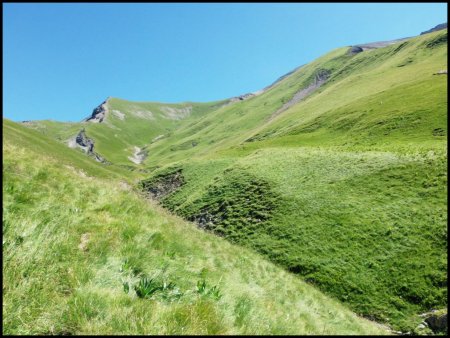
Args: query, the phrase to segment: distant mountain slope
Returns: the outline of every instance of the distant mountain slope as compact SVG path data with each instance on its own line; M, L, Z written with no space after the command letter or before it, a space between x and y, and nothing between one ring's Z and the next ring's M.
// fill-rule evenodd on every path
M136 148L144 149L159 139L170 136L173 131L180 126L198 118L206 113L219 107L228 101L223 101L208 103L194 103L172 104L145 102L131 102L116 98L109 98L93 110L92 114L79 123L63 123L55 121L27 121L25 125L40 131L67 144L72 147L77 147L76 137L84 129L85 136L91 140L94 146L94 150L109 162L126 166L133 167L136 163L132 159Z
M447 29L447 23L441 23L443 24L439 24L432 28L428 30L421 33L421 35L430 33L440 30Z
M386 111L382 98L388 99L395 86L407 86L411 92L418 90L419 95L409 103L416 102L424 107L419 109L442 112L444 102L442 96L435 98L441 91L432 87L445 85L445 78L432 75L446 68L447 29L417 37L369 44L355 45L361 50L346 47L338 49L285 75L255 95L245 95L240 98L201 104L195 103L173 104L151 103L140 103L111 98L97 108L101 112L100 107L106 107L104 119L99 123L100 118L93 118L95 110L88 123L61 123L50 121L33 121L26 124L69 144L84 127L87 137L93 140L95 151L110 162L133 167L141 163L151 165L167 158L167 162L232 146L247 141L260 140L295 134L309 142L314 140L323 141L324 131L314 119L323 120L330 114L330 123L339 115L338 120L343 121L349 126L361 117L367 121L378 115L381 108L390 116L391 122L373 121L375 128L382 129L395 122L395 115L399 118L404 115L403 100L394 101L397 108L391 107L392 114ZM347 142L345 135L351 135L351 142L366 142L362 133L355 134L341 129L326 133L332 144L343 144ZM392 130L385 134L370 138L372 143L384 142L394 136L410 140L414 138L410 130L389 126ZM423 130L434 116L422 114L422 122L416 121L417 125L413 133L424 133L432 140L432 133L438 126L428 131ZM354 112L367 101L374 112L346 117L337 111L341 109ZM429 95L414 86L422 86L433 94ZM366 126L360 125L361 130L369 130L372 121ZM382 104L374 105L375 101Z
M149 146L149 162L171 161L205 154L232 146L260 147L249 143L271 139L270 143L291 142L297 145L311 144L332 145L359 144L367 146L396 142L430 144L440 140L445 142L446 128L446 76L435 75L439 70L447 68L447 30L413 38L408 41L356 54L348 53L348 47L338 49L304 66L281 81L269 90L255 97L220 108L193 122L180 128L170 137ZM416 123L405 129L398 121L410 121ZM321 121L329 124L327 128Z

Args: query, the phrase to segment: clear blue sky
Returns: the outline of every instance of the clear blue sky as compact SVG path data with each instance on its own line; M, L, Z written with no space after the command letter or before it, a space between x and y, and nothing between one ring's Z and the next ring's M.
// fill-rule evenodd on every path
M78 121L90 114L93 108L109 96L138 101L180 102L185 101L213 101L261 89L295 67L309 62L334 48L360 43L386 40L418 35L423 31L447 21L447 3L375 4L166 4L77 4L73 3L51 4L10 4L3 4L3 115L15 121L42 119L51 119L63 121Z

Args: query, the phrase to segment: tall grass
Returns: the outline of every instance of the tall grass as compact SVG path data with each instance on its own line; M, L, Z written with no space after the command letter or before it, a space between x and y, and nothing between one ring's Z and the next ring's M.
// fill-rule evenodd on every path
M3 148L3 334L278 334L379 334L387 331L366 320L358 317L341 305L295 277L245 249L233 246L224 240L203 232L175 217L118 184L119 180L103 179L82 175L76 170L67 170L64 159L58 161L50 157L11 143L6 138ZM170 297L177 288L177 297Z

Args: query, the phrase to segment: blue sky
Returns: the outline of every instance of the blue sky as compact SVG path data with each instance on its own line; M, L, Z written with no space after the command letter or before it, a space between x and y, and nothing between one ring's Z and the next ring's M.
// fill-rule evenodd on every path
M316 4L289 3L279 4L80 4L71 3L51 4L10 4L3 4L3 116L15 121L45 119L64 121L78 121L90 114L93 108L109 96L138 101L182 102L187 101L213 101L261 89L295 67L309 62L335 48L360 43L386 40L418 35L423 31L447 21L447 3L440 3Z

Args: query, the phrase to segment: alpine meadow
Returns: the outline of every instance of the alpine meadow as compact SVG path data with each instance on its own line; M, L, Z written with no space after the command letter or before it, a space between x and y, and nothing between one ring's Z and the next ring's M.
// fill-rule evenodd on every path
M259 91L212 102L136 102L117 97L99 98L99 105L81 122L38 120L15 122L3 117L3 334L8 335L144 335L396 335L447 335L447 27L446 23L414 37L337 48L295 69Z

